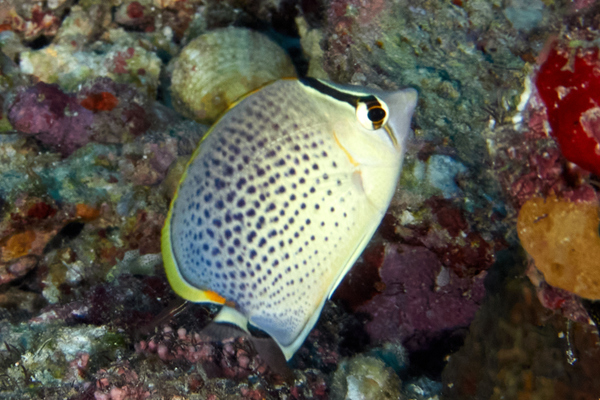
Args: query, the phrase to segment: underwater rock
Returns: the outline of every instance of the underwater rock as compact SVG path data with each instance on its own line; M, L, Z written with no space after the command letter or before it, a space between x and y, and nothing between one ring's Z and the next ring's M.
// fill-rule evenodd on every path
M247 29L230 27L211 31L198 37L185 46L178 57L171 62L172 78L171 92L175 109L186 117L206 123L214 122L216 118L240 97L253 91L267 83L282 78L296 76L294 67L286 52L264 35Z
M456 175L466 172L467 168L463 164L449 156L443 155L431 155L428 160L426 174L425 178L428 184L442 192L444 198L449 198L460 194L460 190L455 183L455 179Z
M8 1L4 2L0 16L0 23L5 29L9 29L19 34L25 40L34 43L36 39L41 39L43 44L49 38L55 36L61 24L61 19L68 11L74 0L54 0L46 2L18 2Z
M148 210L142 210L135 214L135 222L129 231L123 236L128 242L131 249L139 249L140 255L149 254L153 254L160 253L160 233L165 221L165 214L155 212Z
M25 276L37 266L46 251L47 246L52 242L64 224L63 216L56 216L57 210L47 203L35 198L22 196L18 201L21 212L17 212L18 207L9 207L10 218L0 219L0 284L8 283Z
M340 283L332 295L333 299L340 300L350 309L355 310L361 305L371 300L374 296L382 291L385 286L381 281L379 270L385 258L386 248L384 244L375 242L367 246L361 255L349 271L346 277Z
M68 14L64 19L53 41L54 45L62 45L73 48L73 50L83 50L84 46L88 44L101 34L101 32L108 28L111 22L111 8L109 3L105 2L87 2L75 5L71 7Z
M414 246L424 247L435 253L444 266L462 277L473 277L490 268L495 260L495 252L507 246L488 215L477 215L480 211L469 213L461 209L457 203L447 199L433 196L414 205L408 209L404 207L391 207L380 228L380 233L385 240L394 243L402 243ZM484 226L481 222L473 221L474 217L487 219L488 224Z
M368 313L372 319L367 323L366 328L372 339L378 342L400 340L411 351L426 348L431 341L454 330L468 326L482 302L485 294L483 283L486 271L472 277L461 277L451 270L443 266L436 254L426 248L391 244L386 247L385 259L379 273L385 288L369 302L362 306L358 307L358 311Z
M0 284L8 283L16 279L23 277L37 265L38 261L37 257L32 256L30 257L25 256L17 259L4 262L0 262Z
M331 400L398 400L403 398L400 394L402 383L392 368L388 367L383 361L371 356L360 355L350 359L341 361L336 372L335 372L331 389Z
M191 364L201 363L204 370L210 377L217 377L241 380L252 374L264 374L267 370L267 365L256 354L247 340L243 338L233 338L215 342L201 332L189 332L184 328L179 328L175 331L169 326L164 326L162 330L151 337L136 344L136 351L146 354L156 354L162 360L167 363L186 361Z
M4 359L13 359L13 364L4 370L13 382L22 384L31 384L30 389L38 390L46 386L56 385L68 381L70 385L77 384L82 382L90 363L97 363L101 357L114 356L114 349L125 344L122 336L109 330L105 327L87 326L83 325L72 327L68 327L60 323L56 323L52 325L29 323L18 325L13 325L3 322L0 328L0 337L3 342L3 348L0 352Z
M153 52L147 50L145 46L151 47L151 45L140 40L122 30L112 29L105 33L108 42L96 51L92 49L79 50L70 43L66 44L52 44L42 49L25 51L20 54L20 66L23 73L33 75L41 81L48 83L57 83L64 91L76 91L80 85L85 83L96 77L108 77L117 82L130 84L147 94L153 99L156 95L159 83L159 76L162 64L160 58Z
M15 314L25 312L31 315L39 309L40 299L39 294L24 290L21 290L15 287L11 287L1 293L0 294L0 312L5 316L7 312Z
M155 28L155 18L160 8L154 6L155 2L153 1L143 0L141 1L125 1L116 10L114 18L115 22L126 27L143 31L153 31Z
M184 1L172 0L157 1L153 0L127 0L120 3L114 13L114 22L131 32L139 32L141 36L153 42L159 50L171 47L174 51L168 54L176 54L179 48L166 42L174 41L179 45L194 18L203 16L207 6L206 2L198 0L188 0Z
M306 18L296 17L296 23L300 38L300 43L304 53L308 55L309 61L308 70L306 73L307 76L319 79L330 79L327 73L323 68L323 63L324 51L321 46L324 34L322 29L315 28L311 27Z
M91 141L101 143L132 143L125 149L126 159L133 159L146 164L146 173L141 168L134 174L151 177L133 178L140 184L155 184L162 180L169 166L177 156L190 153L186 146L195 146L206 128L196 124L182 123L182 118L172 110L153 101L130 85L118 83L105 76L87 82L74 94L66 94L58 86L39 83L29 89L20 89L16 96L8 106L8 119L19 132L28 135L34 136L44 144L66 156ZM161 132L136 141L151 129ZM178 142L187 134L187 138Z
M135 185L154 185L163 181L171 164L178 158L178 147L177 140L173 138L168 138L163 142L137 142L131 145L126 146L124 150L124 158L119 162L119 166L125 179L132 182Z
M19 36L11 30L0 31L0 47L2 51L2 60L0 61L3 71L6 67L7 61L5 57L13 61L17 60L20 53L28 49L22 43ZM3 78L0 82L5 83Z
M584 298L595 300L600 299L600 272L597 267L600 256L600 237L598 237L598 228L600 221L597 202L573 202L559 199L555 197L547 198L534 198L526 202L520 210L517 227L519 237L524 248L533 258L536 266L544 275L545 280L551 285L568 291Z
M544 4L541 0L513 0L509 2L509 6L504 9L503 12L507 19L511 22L512 26L516 29L528 31L536 28L543 18L545 9Z
M506 205L515 209L515 214L525 202L536 197L557 196L574 201L596 201L596 191L589 181L590 173L566 160L553 137L548 134L549 126L548 115L542 99L537 91L533 90L530 94L524 93L522 111L516 120L515 127L496 130L489 140L494 142L493 160L495 175L507 194Z
M510 271L505 284L498 295L489 297L472 323L464 345L456 352L450 355L442 376L443 388L443 398L451 400L480 399L521 398L559 400L574 395L582 399L594 399L600 391L600 382L595 377L595 372L600 366L600 349L596 344L598 339L597 328L587 323L572 323L559 314L548 310L539 303L533 290L522 277L512 273L521 270L517 254L512 254L503 267Z
M546 282L543 274L536 268L533 260L529 263L526 274L531 283L535 286L537 297L541 305L554 312L561 314L572 321L588 324L590 320L590 316L582 303L582 299L578 296L570 292L550 285Z
M93 393L93 398L97 400L121 400L130 399L143 400L151 397L151 388L149 384L139 377L134 368L125 360L120 362L116 362L108 368L99 370L95 375L96 381L96 386L91 386L90 397Z

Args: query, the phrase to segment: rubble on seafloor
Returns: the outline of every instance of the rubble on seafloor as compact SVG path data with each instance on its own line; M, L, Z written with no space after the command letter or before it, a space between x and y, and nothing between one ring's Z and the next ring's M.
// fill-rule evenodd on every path
M0 397L10 399L368 399L530 399L597 398L600 392L596 377L599 355L595 290L587 290L597 248L598 157L597 59L599 31L597 1L451 0L314 0L306 1L88 0L8 1L0 6ZM171 77L181 64L180 51L205 33L228 27L242 27L263 33L289 54L298 74L387 89L411 86L419 90L419 100L400 184L376 236L325 307L317 325L289 363L294 379L292 383L270 368L244 337L215 341L202 333L217 311L215 307L184 304L172 292L161 266L160 233L171 199L187 161L208 127L180 116L172 107L179 100L218 106L223 99L200 99L183 84L171 90ZM565 260L558 245L572 239L572 257ZM219 60L219 42L209 52ZM543 228L552 222L566 229ZM226 52L243 51L232 44ZM188 61L185 74L195 70Z

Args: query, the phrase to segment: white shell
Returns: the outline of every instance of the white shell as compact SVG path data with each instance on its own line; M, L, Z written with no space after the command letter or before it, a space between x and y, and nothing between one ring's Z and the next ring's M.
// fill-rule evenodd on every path
M174 108L179 112L189 118L205 123L212 123L233 103L242 96L255 90L276 79L296 76L293 64L285 51L263 34L243 28L229 27L208 32L191 41L173 62L172 82L171 87Z

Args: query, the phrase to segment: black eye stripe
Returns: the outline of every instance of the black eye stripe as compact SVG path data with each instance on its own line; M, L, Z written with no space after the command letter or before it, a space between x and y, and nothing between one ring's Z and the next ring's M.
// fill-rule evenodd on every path
M380 105L380 104L376 97L372 95L360 96L341 91L333 87L327 85L323 83L317 79L308 77L300 80L300 82L324 94L332 97L340 101L346 102L352 106L352 107L356 107L359 103L374 104Z
M367 117L373 124L373 129L379 129L383 124L387 115L387 114L380 101L373 95L369 95L361 96L345 92L330 86L317 79L311 78L305 78L300 80L300 82L326 95L347 103L356 108L361 104L366 105Z

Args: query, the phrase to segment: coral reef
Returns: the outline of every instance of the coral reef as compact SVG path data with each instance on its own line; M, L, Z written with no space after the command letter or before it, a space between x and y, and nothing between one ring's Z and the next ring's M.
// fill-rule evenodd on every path
M20 67L23 72L34 76L45 83L56 83L63 89L67 91L73 91L80 85L98 77L108 77L117 82L131 84L154 98L158 89L161 61L155 53L147 50L144 46L151 48L151 43L143 42L121 29L114 29L106 32L107 40L103 47L87 51L79 50L70 44L53 43L43 49L27 51L20 53Z
M62 17L69 9L73 2L70 0L58 0L45 3L8 1L3 4L2 11L0 15L0 21L4 30L8 29L18 33L24 40L35 42L36 39L55 36L61 24Z
M597 399L600 394L598 379L597 291L595 267L598 217L597 59L600 27L597 1L495 0L267 0L253 1L181 0L50 0L41 2L6 0L0 6L0 397L8 399L319 399L338 398L483 399ZM166 282L160 256L160 233L169 204L188 159L208 128L190 119L210 121L246 90L246 72L271 73L256 85L294 72L298 74L387 89L411 86L419 90L419 102L400 184L378 233L323 310L321 319L289 364L294 380L288 381L271 369L244 337L216 341L203 333L218 309L181 303ZM242 32L268 45L256 63L227 71L221 57L254 55L248 46L216 39L220 32ZM208 60L208 86L191 76L198 59ZM243 88L228 98L217 87L229 75Z

